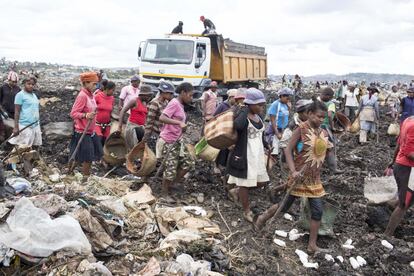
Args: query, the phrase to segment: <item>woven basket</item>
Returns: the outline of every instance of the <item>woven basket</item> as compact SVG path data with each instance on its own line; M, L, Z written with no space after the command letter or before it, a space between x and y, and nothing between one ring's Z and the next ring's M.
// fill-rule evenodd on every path
M208 161L215 161L218 155L220 150L213 147L209 145L204 137L195 145L195 152L198 157L203 160Z
M349 131L352 133L356 133L359 132L360 128L360 125L359 118L360 117L356 118L354 122L352 124Z
M138 176L147 176L151 174L155 170L157 161L155 155L145 142L140 142L129 152L126 158L126 167L129 172ZM138 159L142 160L141 161L141 166L138 170L134 162Z
M120 165L124 163L126 159L127 150L125 140L120 134L119 132L114 132L116 133L113 133L106 139L105 144L103 150L104 155L103 156L104 161L109 164L113 166Z
M225 149L235 144L237 140L237 133L234 128L234 115L233 111L229 110L217 116L206 123L204 130L204 135L206 140L209 145L217 149Z

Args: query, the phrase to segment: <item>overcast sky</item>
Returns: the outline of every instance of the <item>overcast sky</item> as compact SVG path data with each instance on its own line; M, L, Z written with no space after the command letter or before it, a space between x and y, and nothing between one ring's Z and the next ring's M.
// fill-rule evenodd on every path
M214 22L218 33L235 41L254 45L265 46L268 56L268 70L270 74L297 73L308 75L323 73L342 74L352 72L401 73L414 74L414 0L298 0L248 1L241 0L225 1L221 0L197 1L160 0L146 1L122 0L113 1L105 0L0 0L1 9L0 24L0 56L21 61L41 61L103 67L120 67L137 66L137 50L139 42L151 36L164 34L170 32L180 19L184 22L184 33L200 33L203 28L198 16L203 15Z

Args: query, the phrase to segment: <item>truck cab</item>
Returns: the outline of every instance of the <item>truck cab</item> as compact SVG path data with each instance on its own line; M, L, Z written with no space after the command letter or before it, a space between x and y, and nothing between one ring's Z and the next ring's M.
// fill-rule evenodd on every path
M185 35L169 34L162 37L154 38L150 38L145 41L141 42L138 52L139 65L141 81L146 84L152 85L157 87L161 79L171 81L174 85L178 85L184 82L189 82L196 88L201 87L209 79L211 50L209 38L196 35Z

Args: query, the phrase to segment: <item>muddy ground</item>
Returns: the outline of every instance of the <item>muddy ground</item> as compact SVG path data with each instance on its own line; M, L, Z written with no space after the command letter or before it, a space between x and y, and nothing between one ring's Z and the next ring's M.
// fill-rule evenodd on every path
M372 138L367 145L358 145L358 136L348 133L339 133L338 159L340 168L346 171L341 175L332 175L325 169L323 173L323 182L328 193L327 198L336 201L339 205L339 211L334 226L335 237L320 237L318 241L321 247L332 249L331 256L342 255L345 259L344 264L338 261L334 264L325 260L323 255L313 257L319 264L319 269L304 268L294 251L298 249L306 251L307 235L295 241L287 241L287 248L282 248L273 243L275 229L290 231L293 228L299 228L296 224L299 217L299 202L295 203L290 212L294 218L293 222L281 218L260 233L253 231L252 226L243 219L241 209L227 199L226 190L220 180L219 176L213 173L212 164L198 160L196 169L185 182L185 192L176 195L181 204L194 204L196 195L200 193L204 194L206 200L198 205L214 212L212 220L220 225L222 233L218 238L222 240L227 258L231 263L215 263L214 270L231 275L406 275L414 273L409 264L414 254L414 234L413 211L409 212L401 225L396 232L396 238L389 240L394 246L394 250L388 251L381 245L382 235L392 209L387 206L367 206L367 202L363 195L364 178L369 175L380 176L392 157L392 138L386 135L389 120L382 109L379 142ZM70 121L69 112L76 95L76 91L60 89L54 89L40 86L40 97L59 97L62 101L48 104L41 111L41 121L42 125L52 122ZM68 155L67 146L70 140L51 140L44 136L44 144L41 150L44 158L50 163L61 168L65 165ZM282 195L269 199L269 188L254 189L251 194L252 209L256 215L272 204L271 200L278 202ZM196 259L209 259L209 250L196 247L185 249ZM349 257L360 255L369 263L359 270L354 270L349 263ZM193 127L190 140L197 140L198 130L202 122L196 113L189 117ZM277 186L281 181L280 168L276 164L271 174L271 186ZM160 183L152 178L148 181L156 196L160 191ZM350 251L340 247L349 238L354 241L355 249ZM109 265L119 257L101 259ZM102 176L106 171L95 167L96 173ZM125 170L121 168L114 173L117 175L126 174ZM136 240L137 249L140 247L140 240ZM145 252L140 252L146 259Z

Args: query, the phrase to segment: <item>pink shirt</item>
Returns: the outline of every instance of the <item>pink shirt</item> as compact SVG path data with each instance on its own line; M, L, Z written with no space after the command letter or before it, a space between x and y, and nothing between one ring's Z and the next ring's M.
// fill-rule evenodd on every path
M84 118L84 114L92 112L96 110L97 106L94 98L91 92L90 92L83 87L78 94L72 108L70 115L74 121L75 131L79 132L83 132L88 122L88 119ZM94 131L96 121L94 117L86 133L91 135Z
M131 85L127 85L129 86L126 86L121 89L120 98L120 99L124 101L124 105L126 104L133 99L137 98L139 93L139 88L136 88Z
M215 93L210 90L209 90L205 92L204 92L202 97L203 97L204 106L204 110L203 111L205 119L208 120L212 119L214 117L214 113L217 107L217 97L216 93Z
M186 122L186 115L184 110L184 106L176 99L174 97L168 104L161 114L163 114L171 119L177 120L182 122ZM181 127L178 125L168 124L164 124L161 129L160 137L167 143L170 144L175 142L181 137L182 131Z

